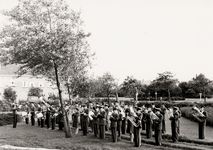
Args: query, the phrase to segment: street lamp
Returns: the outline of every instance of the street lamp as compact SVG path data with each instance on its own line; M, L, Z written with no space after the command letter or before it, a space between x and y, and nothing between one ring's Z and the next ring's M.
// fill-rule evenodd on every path
M200 103L202 100L201 101L202 96L202 93L199 93L200 97Z
M150 102L150 92L148 92L148 98Z
M155 92L156 100L157 102L157 91Z

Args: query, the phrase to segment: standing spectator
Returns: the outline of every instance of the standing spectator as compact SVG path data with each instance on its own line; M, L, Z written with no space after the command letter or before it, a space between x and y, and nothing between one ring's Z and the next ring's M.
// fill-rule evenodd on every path
M178 107L173 107L173 113L174 111L173 116L170 117L171 122L172 136L172 141L174 142L178 142L178 133L179 135L178 130L179 126L178 125L179 115L180 115L178 111Z
M35 108L34 103L31 103L31 125L34 126L35 124Z

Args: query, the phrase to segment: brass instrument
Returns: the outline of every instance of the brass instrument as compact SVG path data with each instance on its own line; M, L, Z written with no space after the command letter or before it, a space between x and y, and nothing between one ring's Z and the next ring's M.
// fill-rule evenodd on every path
M173 117L174 117L173 113L173 109L171 108L170 108L166 111L167 113L168 118Z
M93 120L93 117L91 117L95 114L94 113L93 111L89 111L89 114L88 115L90 120Z
M152 120L159 120L158 116L153 112L151 111L150 115Z
M135 117L132 116L132 117L127 116L127 119L134 125L132 126L138 127L140 124L140 120L137 124L135 121Z
M137 119L135 119L137 116L132 106L130 108L130 115L132 112L133 116L129 117L131 116L127 116L127 119L134 125L132 126L138 127L140 124L140 120L137 124L135 121Z
M199 109L198 109L195 105L192 109L196 111L197 111L197 116L206 117L202 114L204 113L201 113Z
M195 106L191 109L196 111L197 112L192 114L198 121L203 122L204 120L203 116L204 117L206 116L202 114L204 113L201 113L199 109ZM200 118L198 117L202 117L202 119Z
M40 112L36 114L36 118L38 118L38 119L43 117L43 114Z
M130 113L132 113L135 118L137 116L132 106L130 108Z

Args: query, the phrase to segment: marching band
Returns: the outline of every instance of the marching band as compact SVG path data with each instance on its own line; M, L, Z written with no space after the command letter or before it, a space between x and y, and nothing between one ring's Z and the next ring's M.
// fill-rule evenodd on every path
M171 108L167 109L163 104L158 109L154 104L146 106L138 107L135 105L129 105L119 104L118 102L109 106L105 104L95 103L84 104L80 105L76 104L72 106L65 104L65 109L67 114L72 114L72 128L75 130L75 134L79 134L79 130L83 131L83 135L86 136L89 132L89 127L90 127L95 137L99 137L101 139L105 139L105 131L111 130L112 139L113 143L121 140L121 134L126 134L127 132L130 136L130 141L133 142L135 147L141 147L141 136L142 130L146 133L146 137L151 138L154 134L156 145L162 145L162 134L166 133L166 128L165 119L166 113L171 123L172 139L173 143L178 141L178 136L180 132L180 123L179 118L181 117L181 113L178 107L175 106ZM36 119L38 123L38 126L42 128L45 127L55 129L55 125L58 124L59 130L63 130L64 125L62 112L60 107L51 106L43 100L43 102L39 105L38 103L37 109L33 103L29 106L25 104L25 111L22 115L25 119L27 124L29 124L29 117L33 127ZM207 114L204 110L204 106L200 109L193 107L193 115L199 122L199 138L204 140L205 136L204 132L206 122ZM19 107L17 105L13 105L14 119L14 123L13 127L16 127L17 121L17 117L16 113Z

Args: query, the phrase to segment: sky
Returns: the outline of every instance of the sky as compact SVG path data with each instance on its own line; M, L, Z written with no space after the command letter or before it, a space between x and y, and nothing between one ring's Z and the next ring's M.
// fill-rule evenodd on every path
M211 66L213 63L213 0L126 0L66 0L72 9L81 11L81 17L84 21L85 26L84 27L85 31L92 33L88 40L91 48L96 54L93 67L90 73L96 76L101 76L106 72L110 72L113 76L119 80L119 83L123 82L127 76L132 76L139 80L153 80L161 73L168 71L172 72L179 81L188 81L202 72L207 78L213 80L213 70ZM17 4L17 0L1 0L1 4L0 9L9 9ZM0 16L0 22L4 21L4 17Z

